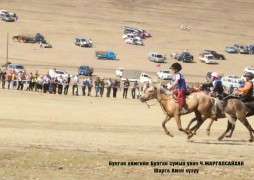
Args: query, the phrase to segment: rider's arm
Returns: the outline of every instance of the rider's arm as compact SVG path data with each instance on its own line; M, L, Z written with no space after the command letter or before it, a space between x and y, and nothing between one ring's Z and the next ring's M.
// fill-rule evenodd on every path
M171 89L175 88L175 85L176 87L178 83L178 79L176 79L169 89L169 90L173 90Z
M238 90L243 93L247 93L252 86L252 83L251 82L247 82L245 87L243 88L239 88Z
M202 84L202 87L206 88L210 87L214 87L213 86L212 82L208 83L206 83Z

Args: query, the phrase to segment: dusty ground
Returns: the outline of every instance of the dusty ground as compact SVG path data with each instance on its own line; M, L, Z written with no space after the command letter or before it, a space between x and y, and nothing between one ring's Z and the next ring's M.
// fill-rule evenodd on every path
M0 89L1 105L0 111L1 115L0 122L1 133L0 140L0 179L141 179L250 179L253 174L253 143L246 142L249 138L246 129L238 122L233 138L218 142L217 138L224 130L226 126L226 120L221 120L214 124L210 138L206 136L205 129L209 122L203 125L196 136L190 141L186 141L186 135L178 131L174 120L169 122L168 127L175 135L173 139L165 135L161 126L164 116L158 104L150 109L136 100L116 98L116 99L63 96L26 92L9 91ZM198 53L204 49L214 49L223 54L224 46L236 43L244 44L253 43L253 10L254 4L251 0L239 1L180 1L130 1L125 0L117 1L109 0L83 1L79 0L73 1L37 1L29 0L21 2L17 0L7 1L1 0L0 9L5 9L16 12L20 21L13 23L0 22L0 60L1 64L5 63L6 49L6 35L8 31L10 36L22 33L43 33L54 49L41 49L35 44L24 44L10 41L9 52L9 61L23 64L29 72L38 69L41 74L54 67L61 68L75 75L78 65L89 64L95 68L95 74L104 77L114 77L114 70L119 67L130 69L140 69L153 74L155 81L156 64L147 61L147 55L149 51L156 51L166 54L187 49L194 54L196 63L188 64L183 64L185 74L187 81L196 82L203 82L206 71L217 71L226 74L242 75L244 67L253 65L253 55L233 55L225 54L227 59L218 65L208 65L200 63L197 59ZM136 161L165 161L169 162L206 161L211 160L244 161L244 166L192 166L199 169L199 174L175 173L154 173L154 166L109 166L109 161L119 161L123 162ZM124 25L143 28L152 33L153 37L146 40L144 48L124 44L121 38ZM120 61L98 61L94 56L94 51L112 49L117 53ZM91 49L76 47L73 42L75 37L80 35L93 39L95 46ZM187 32L181 31L179 26L183 23L188 24L191 30ZM183 116L184 127L193 115ZM161 67L169 67L173 60L169 60ZM159 168L173 169L173 166L160 166ZM249 121L254 126L253 116ZM186 166L176 166L177 168L189 168Z

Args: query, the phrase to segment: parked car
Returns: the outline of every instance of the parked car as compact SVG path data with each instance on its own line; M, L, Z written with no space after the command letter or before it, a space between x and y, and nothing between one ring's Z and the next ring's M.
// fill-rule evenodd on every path
M24 35L26 34L21 35L23 39L22 40L27 43L35 43L39 42L46 43L46 41L43 35L39 33L34 34L36 35Z
M209 64L217 64L217 62L212 54L208 53L210 54L203 53L200 53L199 56L199 60L204 63Z
M228 89L229 89L231 85L235 88L240 88L245 86L245 81L244 81L239 77L235 75L228 75L230 76L226 76L221 79L222 81L223 86L224 86Z
M115 72L117 77L122 77L123 71L125 69L121 68L117 68Z
M224 60L225 60L225 56L216 52L217 51L211 50L204 50L204 52L207 52L213 55L215 59Z
M225 48L225 52L230 53L237 53L237 51L235 47L233 46L228 46Z
M139 39L137 40L141 40L141 38L134 34L130 33L131 34L125 34L123 35L123 39L134 38Z
M1 19L6 22L14 22L15 20L15 18L10 14L4 14Z
M242 54L248 54L248 50L246 46L241 45L237 44L234 45L234 46L236 49L237 53Z
M133 38L127 38L125 41L125 43L134 45L138 45L143 46L144 44L142 40L141 39Z
M254 74L254 68L252 67L246 67L244 70L244 74L248 72L250 72Z
M10 64L7 66L7 70L9 71L13 71L14 70L17 75L19 72L26 72L26 71L23 65L19 64Z
M157 71L157 75L158 79L167 80L172 80L173 78L173 74L171 74L169 70L165 69L161 69Z
M78 75L92 76L91 75L93 74L94 70L93 68L87 65L83 65L79 67L78 70Z
M254 45L249 45L247 47L249 55L250 54L254 54Z
M93 45L93 43L91 39L88 40L82 37L79 37L75 38L75 45L82 47L92 47Z
M166 56L156 52L149 52L148 57L149 60L153 62L161 63L165 62L166 58Z
M172 57L178 60L178 61L187 62L193 62L194 56L193 58L193 54L192 56L189 52L184 52L180 54L176 53L174 57Z
M57 78L61 76L63 77L61 78L67 78L69 75L66 71L57 69L56 70L52 69L50 70L49 71L49 75L52 77L56 77Z

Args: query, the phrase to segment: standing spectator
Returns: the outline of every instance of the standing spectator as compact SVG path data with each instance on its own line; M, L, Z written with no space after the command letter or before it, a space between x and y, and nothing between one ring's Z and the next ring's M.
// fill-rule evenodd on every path
M14 72L12 75L12 78L11 89L17 89L17 76Z
M6 73L6 71L4 69L1 74L2 88L5 89Z
M49 73L48 71L43 80L43 93L46 93L49 89L49 85L51 78L49 74Z
M57 80L58 82L57 86L58 84L57 89L58 87L58 94L62 94L63 86L63 79L61 74L60 76Z
M101 78L100 87L100 96L102 97L104 93L104 89L105 85L104 78Z
M98 97L98 94L100 90L100 84L101 82L99 77L97 77L94 83L95 87L95 93L96 93L95 97Z
M38 82L39 75L37 70L36 69L34 76L33 75L34 79L34 84L35 92L37 92Z
M73 79L73 85L72 90L72 94L78 96L78 88L79 80L78 75L75 75Z
M7 74L8 88L9 89L11 89L12 83L12 73L10 70Z
M33 78L33 73L31 72L29 76L27 78L28 82L28 86L26 90L31 91L33 91L33 87L34 89L33 85L34 77Z
M21 70L18 74L18 78L17 76L18 80L18 85L17 89L18 91L21 87L21 79L22 73Z
M135 81L131 90L132 98L133 99L135 99L136 94L136 90L138 87L138 83L139 82Z
M88 92L88 96L91 96L91 91L93 86L93 82L91 77L90 76L87 80Z
M86 88L88 84L88 80L86 79L84 79L82 83L82 95L85 96L86 94Z
M68 76L64 81L65 85L64 83L64 94L67 95L68 93L69 86L71 79L70 75L68 75Z
M112 86L112 81L110 77L109 80L106 81L107 92L106 96L109 97L110 97L111 90Z
M119 83L116 79L113 84L113 97L116 98L117 90L119 87L120 89L120 81Z
M22 91L26 83L26 73L23 71L21 74L21 89Z
M40 89L41 93L43 92L43 81L44 83L43 77L41 74L39 78L38 76L37 86L36 90L38 93Z
M123 94L123 98L127 98L128 89L130 85L130 83L127 77L126 80L124 82L124 87Z

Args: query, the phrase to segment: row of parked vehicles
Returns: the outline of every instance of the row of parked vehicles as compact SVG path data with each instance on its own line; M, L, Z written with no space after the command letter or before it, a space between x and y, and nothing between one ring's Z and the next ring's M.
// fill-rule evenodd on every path
M83 66L78 67L78 75L91 76L94 72L94 68L90 66L86 65L81 65ZM26 71L23 65L19 64L11 63L12 64L8 64L7 69L8 71L12 71L12 72L14 71L17 75L20 72L25 72L26 74ZM53 75L53 73L55 77L59 77L62 76L63 78L67 78L70 74L63 70L56 69L54 70L50 69L52 70L49 70L49 75Z
M142 83L148 82L150 83L152 82L152 78L146 73L142 72L138 70L125 70L122 68L117 68L115 72L116 76L121 78L121 80L126 80L128 77L128 80L132 82L135 81ZM157 78L163 80L172 80L173 78L173 74L167 69L159 69L157 72Z
M246 45L235 44L232 46L228 46L225 48L225 52L229 53L233 53L246 54L254 54L254 45L248 44L250 45L244 46Z

